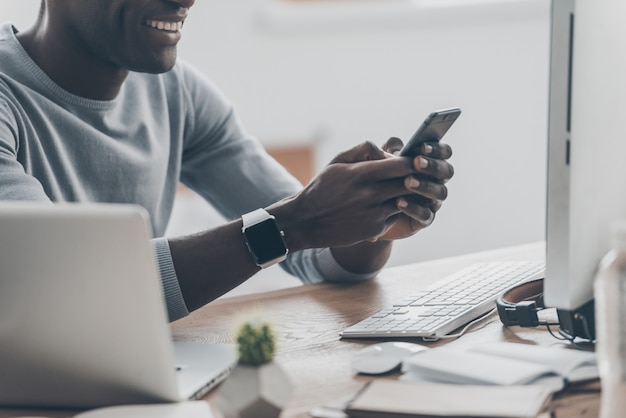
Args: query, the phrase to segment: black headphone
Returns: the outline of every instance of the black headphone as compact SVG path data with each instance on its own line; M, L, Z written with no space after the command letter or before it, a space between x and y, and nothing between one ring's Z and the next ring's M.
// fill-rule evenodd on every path
M514 286L499 296L496 301L497 310L501 321L505 326L510 326L533 327L546 324L545 322L539 321L537 312L544 308L543 297L543 279L537 279Z

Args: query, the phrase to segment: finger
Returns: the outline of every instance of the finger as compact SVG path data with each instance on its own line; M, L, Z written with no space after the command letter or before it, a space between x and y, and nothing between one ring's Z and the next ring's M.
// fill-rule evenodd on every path
M380 201L378 202L393 201L400 197L405 196L420 204L426 205L430 205L432 199L415 193L406 186L406 177L400 177L377 183L372 187L371 192L370 201L373 202ZM391 205L396 209L395 202Z
M413 203L408 199L404 197L397 198L397 206L400 211L422 226L425 227L430 225L434 221L435 213L428 207L421 205Z
M375 236L367 240L371 242L376 242L381 237L387 233L398 221L403 212L397 207L395 200L391 200L384 205L384 216L385 218L382 224L383 226L382 230Z
M442 201L446 199L448 195L447 187L443 183L435 182L423 177L407 176L404 182L406 188L414 193L415 193L433 200L438 200Z
M330 164L341 163L353 163L371 160L379 160L387 157L386 156L385 152L371 141L366 141L354 147L339 154L332 160Z
M430 208L432 212L436 212L442 207L443 201L429 198L421 195L412 194L402 196L409 201L414 204L419 205Z
M390 180L408 176L412 174L416 174L416 170L413 166L413 159L404 157L394 157L371 161L365 161L351 164L346 168L352 171L352 175L364 182L377 182Z
M427 143L422 144L421 154L426 156L437 159L448 160L452 155L452 149L448 144L435 142L427 142Z
M418 156L413 160L415 169L420 173L438 180L445 183L453 177L454 173L454 168L450 163L446 161L422 156Z
M435 214L442 206L443 202L440 200L432 200L428 206Z
M403 141L400 139L396 137L391 137L383 144L382 149L387 152L394 155L397 155L402 148L403 146Z

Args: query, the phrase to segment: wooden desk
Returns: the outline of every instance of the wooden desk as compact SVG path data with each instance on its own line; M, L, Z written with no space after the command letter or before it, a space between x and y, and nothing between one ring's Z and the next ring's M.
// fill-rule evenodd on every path
M338 332L408 294L477 261L520 260L543 260L545 251L543 243L538 243L385 269L375 281L356 285L338 285L324 284L303 286L256 295L219 300L206 306L172 325L175 340L217 342L233 342L233 334L243 317L253 315L269 320L273 325L278 338L278 353L276 359L294 383L294 393L288 406L280 417L307 417L310 409L355 394L371 377L358 376L351 370L350 363L353 354L365 346L381 340L340 339ZM425 344L432 347L447 344L451 346L467 346L488 341L506 341L545 344L564 344L548 334L545 328L504 328L495 313L480 330L473 331L456 340L444 340ZM598 417L599 399L599 383L574 395L569 394L555 398L556 417Z
M233 342L234 333L244 317L255 315L271 322L278 337L278 353L275 361L281 365L294 384L294 391L291 401L281 417L309 417L308 410L354 394L371 378L357 375L351 370L350 363L353 354L365 346L380 341L355 339L343 340L338 337L340 331L406 295L477 261L520 260L544 260L544 243L538 243L385 269L376 280L358 285L340 285L324 284L303 286L255 295L221 299L172 324L174 340L213 342L218 343ZM502 326L496 314L487 321L487 325L456 340L447 340L424 344L432 347L447 344L454 346L467 346L488 341L506 341L545 344L563 344L547 333L544 328L528 329L516 327L508 329ZM556 411L554 417L598 417L599 399L599 383L573 394L565 394L556 398L553 404ZM0 417L28 416L24 411L0 411ZM73 414L43 413L35 415L68 417ZM206 397L210 401L216 395L214 391Z

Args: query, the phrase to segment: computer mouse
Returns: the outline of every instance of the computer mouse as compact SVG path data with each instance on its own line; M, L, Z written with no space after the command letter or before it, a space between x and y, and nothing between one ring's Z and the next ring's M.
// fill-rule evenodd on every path
M400 368L403 360L413 354L429 348L415 343L401 342L384 342L371 345L362 349L353 356L352 363L352 368L356 371L363 374L383 374L388 373Z

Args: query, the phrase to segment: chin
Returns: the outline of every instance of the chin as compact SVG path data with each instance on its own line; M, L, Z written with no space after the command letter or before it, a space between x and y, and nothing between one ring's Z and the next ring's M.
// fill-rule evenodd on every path
M136 62L128 69L134 72L146 73L155 74L161 74L169 71L175 66L177 57L175 53L173 54L164 54L160 56L154 56L140 62Z
M168 63L168 64L153 68L143 71L141 71L145 73L156 74L160 74L165 73L169 71L174 67L175 63L175 61Z
M157 74L161 74L165 73L169 71L174 67L175 63L175 62L170 63L158 66L152 66L146 67L144 66L130 69L131 71L140 73Z

